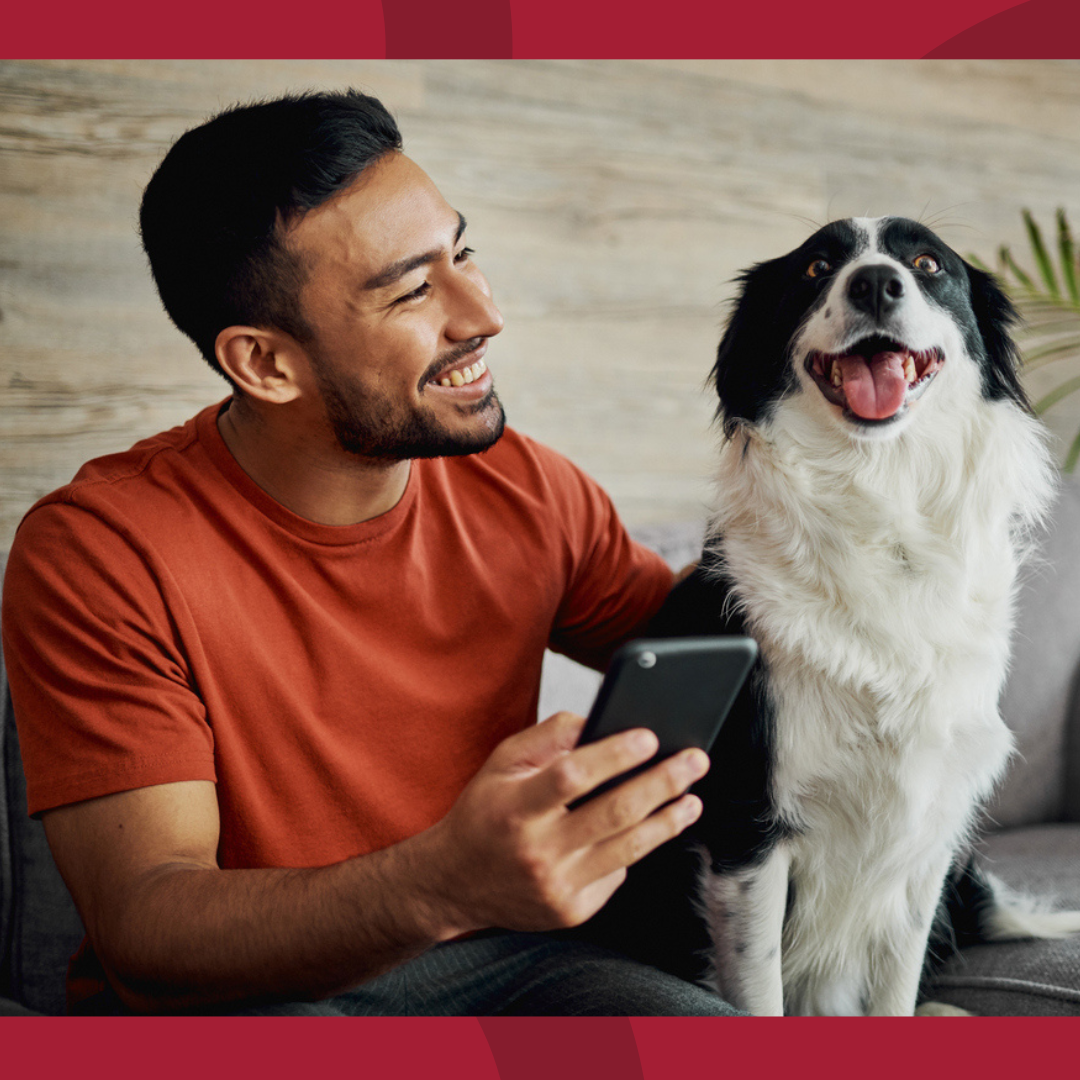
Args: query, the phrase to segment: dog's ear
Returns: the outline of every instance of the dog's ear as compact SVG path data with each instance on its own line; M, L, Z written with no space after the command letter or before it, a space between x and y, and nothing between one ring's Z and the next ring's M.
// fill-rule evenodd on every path
M1026 393L1019 380L1020 354L1010 331L1021 321L1018 312L993 275L964 262L969 279L971 303L978 340L968 343L974 356L981 349L984 359L982 365L983 393L991 400L1011 399L1030 412L1030 404Z
M769 405L794 385L787 354L790 339L796 329L782 310L788 259L784 257L755 265L737 279L741 289L717 352L716 362L711 374L719 397L718 416L722 421L725 433L730 437L742 422L756 423Z

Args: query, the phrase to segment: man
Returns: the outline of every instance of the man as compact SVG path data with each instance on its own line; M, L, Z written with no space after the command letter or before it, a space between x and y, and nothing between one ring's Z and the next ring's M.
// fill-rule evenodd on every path
M88 932L69 974L69 1003L75 1011L448 1012L729 1012L717 998L650 968L545 932L582 923L603 906L634 862L693 822L701 804L685 791L708 767L700 751L678 756L570 812L566 804L654 754L656 738L640 730L575 750L582 718L563 713L535 726L541 656L548 644L597 667L654 613L672 584L660 559L630 543L604 495L565 460L507 429L484 357L503 320L464 240L465 222L402 150L395 123L375 99L352 93L295 97L229 111L180 138L147 187L140 216L144 243L166 310L232 387L231 398L177 429L85 466L73 483L41 501L21 524L5 584L4 641L31 799Z

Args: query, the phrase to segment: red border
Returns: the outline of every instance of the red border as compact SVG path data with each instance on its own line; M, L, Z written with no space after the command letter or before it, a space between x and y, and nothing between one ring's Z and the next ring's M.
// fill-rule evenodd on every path
M636 1019L615 1030L596 1021L519 1020L513 1059L497 1063L480 1022L471 1018L438 1020L239 1020L205 1019L92 1020L3 1018L0 1022L0 1054L10 1075L59 1076L106 1073L117 1077L153 1075L161 1080L248 1075L293 1077L325 1071L347 1076L489 1080L530 1080L552 1053L561 1064L554 1080L593 1080L606 1074L590 1052L614 1036L626 1051L632 1034L642 1080L748 1072L765 1076L822 1072L839 1077L874 1075L882 1080L978 1069L991 1077L1053 1072L1056 1062L1075 1064L1076 1020L831 1020L813 1021ZM1047 56L1072 39L1072 0L912 0L902 5L868 5L862 0L835 0L830 4L729 4L700 0L649 8L606 0L485 0L478 12L499 26L468 27L451 38L430 22L421 44L412 45L383 13L383 0L322 4L316 21L293 4L188 2L182 7L154 10L130 0L75 5L21 5L5 14L3 53L9 58L54 57L319 57L333 52L359 58L409 55L591 57L919 57L937 48L939 56ZM410 26L448 5L422 0L384 0L387 5L411 6ZM460 22L471 10L468 0L454 5ZM506 51L506 10L510 15L512 52Z
M844 1080L910 1080L914 1076L982 1076L1067 1075L1074 1071L1078 1021L1070 1019L752 1019L635 1018L627 1021L641 1066L611 1060L602 1020L518 1019L520 1052L497 1063L478 1019L306 1019L150 1018L146 1019L4 1018L0 1020L4 1064L11 1076L140 1078L151 1074L157 1080L202 1080L322 1076L407 1080L682 1080L693 1077L822 1075Z
M54 4L19 4L5 14L3 50L7 58L107 56L111 58L243 58L347 56L357 58L402 57L537 57L918 58L932 52L942 56L1057 56L1072 38L1075 0L905 0L901 14L894 5L835 0L826 5L789 2L754 3L683 0L678 4L628 5L610 0L442 0L325 0L312 20L292 2L244 0L230 3L196 0L151 12L138 0L101 0L96 6L61 0Z

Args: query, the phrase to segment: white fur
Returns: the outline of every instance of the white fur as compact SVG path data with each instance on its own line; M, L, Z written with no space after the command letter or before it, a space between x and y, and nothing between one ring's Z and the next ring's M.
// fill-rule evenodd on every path
M1038 899L1011 889L993 875L986 874L993 887L995 898L999 902L989 915L989 939L996 941L1030 938L1052 939L1068 937L1080 932L1080 911L1054 910L1045 898Z
M942 347L947 363L901 421L866 433L824 398L797 360L811 348L835 353L863 333L840 292L853 269L869 260L888 261L871 243L869 251L840 273L827 301L804 325L793 353L800 389L782 399L759 425L742 427L721 449L714 534L722 536L722 556L766 666L777 719L774 799L782 815L802 829L778 855L795 886L794 903L783 924L782 979L785 1010L797 1014L912 1013L930 922L950 861L969 835L977 808L1003 773L1013 742L996 706L1006 671L1016 578L1027 534L1050 500L1053 472L1039 425L1012 402L990 402L980 395L980 376L949 313L927 302L913 280L896 335L915 348ZM704 882L705 897L731 891L721 881ZM719 942L717 964L731 963L731 943ZM872 238L875 223L859 223Z

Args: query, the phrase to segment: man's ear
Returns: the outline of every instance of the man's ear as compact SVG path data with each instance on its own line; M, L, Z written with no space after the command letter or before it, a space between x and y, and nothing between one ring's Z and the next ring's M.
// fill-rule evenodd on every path
M285 332L238 325L225 328L218 334L215 345L217 359L225 373L242 392L252 398L274 404L283 404L296 399L301 393L301 379L304 368L303 351L295 339Z

